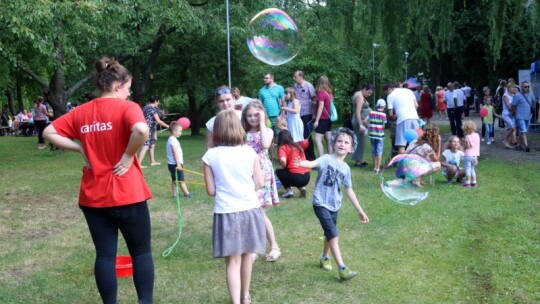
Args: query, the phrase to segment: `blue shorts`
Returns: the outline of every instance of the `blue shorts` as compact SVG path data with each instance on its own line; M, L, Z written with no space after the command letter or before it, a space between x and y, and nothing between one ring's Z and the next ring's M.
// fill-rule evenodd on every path
M530 120L520 119L515 119L515 125L519 132L522 133L527 133L530 125Z
M384 138L370 138L371 144L371 151L373 156L380 156L383 154Z
M338 212L333 212L324 207L314 205L313 207L316 215L319 220L324 232L325 238L326 236L327 242L333 238L338 236L337 225L337 218Z
M419 128L418 120L416 119L408 119L410 120L405 120L398 124L397 123L396 129L395 146L403 146L403 147L407 145L407 140L406 140L404 135L406 130L411 129L415 129Z
M177 181L176 176L178 176L178 181L184 181L184 171L182 170L177 170L177 165L175 164L168 164L168 169L171 174L171 177L173 182ZM183 165L179 165L183 168L185 167Z

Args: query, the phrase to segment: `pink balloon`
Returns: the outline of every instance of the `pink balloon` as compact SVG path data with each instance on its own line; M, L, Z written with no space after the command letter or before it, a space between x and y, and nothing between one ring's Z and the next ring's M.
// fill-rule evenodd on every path
M182 117L177 120L177 121L178 122L184 131L186 129L189 128L190 124L190 120L189 119L185 117Z
M486 108L482 108L480 111L480 117L486 117L488 114L488 110Z
M30 118L32 118L33 114L32 116L32 113L27 113L27 117Z
M417 133L419 138L423 136L424 132L423 129L419 128L416 128L415 130Z

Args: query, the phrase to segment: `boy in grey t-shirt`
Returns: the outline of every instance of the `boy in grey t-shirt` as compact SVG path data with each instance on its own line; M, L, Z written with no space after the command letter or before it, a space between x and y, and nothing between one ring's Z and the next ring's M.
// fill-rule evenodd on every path
M339 276L341 280L348 280L355 276L356 272L352 271L346 267L342 259L338 241L338 232L336 227L338 211L341 206L341 201L343 196L340 186L344 184L346 194L349 199L358 213L362 223L368 223L369 219L362 209L352 188L351 175L350 168L344 160L347 155L353 152L356 147L357 142L356 137L353 131L347 128L338 128L332 132L331 143L334 149L334 154L326 154L313 161L300 161L299 159L295 160L295 165L306 168L317 168L319 172L316 182L313 199L313 206L315 213L319 220L324 231L325 237L323 253L320 259L320 267L324 270L332 270L329 254L331 250L339 270Z

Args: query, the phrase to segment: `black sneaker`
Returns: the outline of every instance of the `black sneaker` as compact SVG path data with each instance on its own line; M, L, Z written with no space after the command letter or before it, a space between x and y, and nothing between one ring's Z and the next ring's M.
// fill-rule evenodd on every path
M514 148L514 149L519 151L523 151L524 150L522 146L519 145Z
M525 149L525 152L530 152L530 148L528 145Z

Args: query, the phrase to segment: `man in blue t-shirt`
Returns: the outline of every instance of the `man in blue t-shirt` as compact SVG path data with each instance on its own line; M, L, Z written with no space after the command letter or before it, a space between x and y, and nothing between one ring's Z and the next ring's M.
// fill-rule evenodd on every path
M271 72L264 75L264 82L265 86L260 89L258 96L259 100L263 103L269 119L270 119L274 133L277 134L277 130L275 128L275 124L276 120L280 113L280 108L282 107L282 103L285 96L284 88L274 82L274 76Z
M531 109L534 104L534 100L532 94L530 91L530 85L528 81L523 81L521 85L521 92L515 94L512 100L511 105L511 111L514 115L516 129L519 133L519 138L520 146L515 147L518 150L524 150L529 153L530 149L527 139L527 134L530 124L531 113Z

